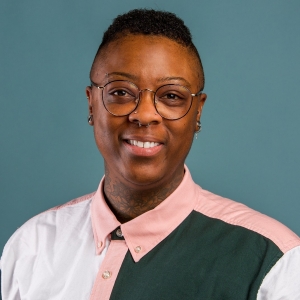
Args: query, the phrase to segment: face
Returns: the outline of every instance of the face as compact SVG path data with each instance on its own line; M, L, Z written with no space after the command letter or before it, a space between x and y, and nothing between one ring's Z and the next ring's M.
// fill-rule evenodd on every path
M184 167L184 162L192 143L194 134L198 128L196 124L200 119L202 108L206 98L205 94L193 97L191 109L183 118L176 120L165 120L156 112L153 102L153 93L145 90L140 94L141 98L137 109L128 116L118 117L111 115L103 106L101 90L94 87L87 87L86 92L88 99L89 111L93 116L94 135L97 146L103 157L105 162L106 175L116 182L121 182L133 188L140 189L162 187L179 176L183 177ZM177 43L167 38L161 37L152 37L140 35L130 35L110 43L96 62L91 80L101 87L111 80L128 80L134 83L140 90L149 89L154 91L163 84L180 84L188 87L191 93L196 93L202 88L200 81L201 76L198 64L194 56L189 50ZM138 123L150 125L140 127Z

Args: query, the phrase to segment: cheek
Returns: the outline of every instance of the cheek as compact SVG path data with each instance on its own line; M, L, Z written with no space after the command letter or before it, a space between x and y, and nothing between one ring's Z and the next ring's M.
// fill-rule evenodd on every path
M181 146L180 150L183 154L183 152L187 152L189 151L193 141L196 127L198 108L197 103L198 102L194 101L190 110L184 118L174 122L179 122L174 124L175 125L173 133L176 138L177 141Z
M112 146L115 142L116 139L117 141L117 136L112 133L116 132L116 128L114 126L113 122L111 122L109 116L107 116L107 113L103 113L102 115L97 117L94 121L94 137L98 148L104 157L106 153L113 151L111 150L117 148Z
M108 124L107 118L104 113L103 116L97 116L97 117L94 121L94 131L95 137L104 137L108 135L109 127L107 124Z
M183 120L179 123L172 127L172 130L170 130L172 137L173 141L173 145L177 146L171 149L174 151L180 152L178 153L183 153L185 154L190 149L193 139L195 126L193 126L193 121L189 119L190 120Z

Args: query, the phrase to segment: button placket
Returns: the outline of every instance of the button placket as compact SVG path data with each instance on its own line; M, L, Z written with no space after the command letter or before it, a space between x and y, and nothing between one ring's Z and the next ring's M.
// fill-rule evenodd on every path
M90 300L109 299L116 279L121 266L128 249L126 242L123 239L115 240L112 239L109 245L103 261L102 262L92 289L91 296Z

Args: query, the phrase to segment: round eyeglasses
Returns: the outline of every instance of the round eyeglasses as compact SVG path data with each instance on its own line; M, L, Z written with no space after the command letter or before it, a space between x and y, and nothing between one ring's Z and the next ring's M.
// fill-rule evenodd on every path
M162 117L169 120L176 120L185 116L189 111L192 105L193 97L201 94L202 90L194 94L186 87L178 84L168 84L161 86L155 91L148 89L139 90L139 88L132 82L124 80L115 80L105 84L104 86L100 86L92 81L90 85L102 90L102 99L104 106L108 112L115 116L125 116L131 114L137 107L141 98L140 95L143 91L148 91L154 94L153 100L156 111Z

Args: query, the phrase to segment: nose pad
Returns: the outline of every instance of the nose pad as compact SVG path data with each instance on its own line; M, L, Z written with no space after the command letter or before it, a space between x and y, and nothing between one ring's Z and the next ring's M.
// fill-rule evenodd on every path
M155 91L148 89L144 89L139 91L139 96L137 100L136 98L136 103L139 102L138 105L139 106L141 102L143 93L147 91L153 93L153 98L150 100L152 100L152 104L154 104L154 107L156 102L155 97Z
M131 121L141 125L148 124L148 126L153 123L160 123L161 121L161 116L157 113L155 103L155 91L148 89L144 89L139 91L139 95L137 99L135 100L136 106L136 107L133 113L128 116ZM148 95L142 95L147 91L152 93L153 95L152 96ZM148 98L151 97L150 99Z
M142 89L144 90L140 90L139 93L139 99L141 99L141 94L142 96L143 92L148 91L154 94L155 96L155 91L148 89Z

